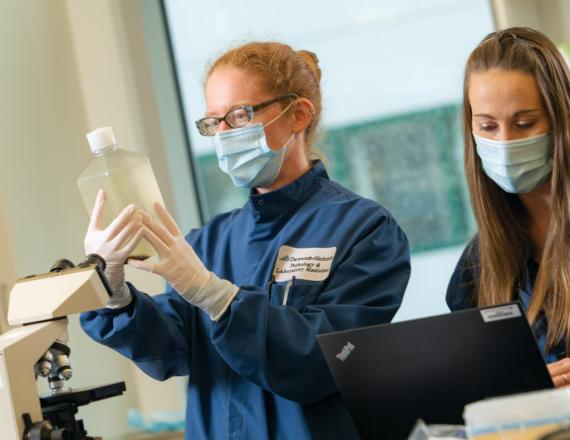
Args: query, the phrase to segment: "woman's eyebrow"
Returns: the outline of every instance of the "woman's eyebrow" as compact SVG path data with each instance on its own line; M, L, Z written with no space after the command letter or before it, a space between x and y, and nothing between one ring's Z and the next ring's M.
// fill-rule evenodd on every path
M520 116L522 114L530 113L534 112L538 112L539 110L538 108L534 108L532 109L526 109L520 110L514 113L513 116L514 117ZM481 113L480 113L472 115L475 117L481 117L493 119L497 119L495 117L489 114Z
M239 107L242 107L251 104L245 103L239 103L231 106L224 115L220 115L223 116L228 112L233 110ZM206 112L205 115L205 117L209 117L214 116L214 117L219 116L215 113L211 112Z
M540 111L539 110L538 108L534 108L532 109L528 109L522 110L515 112L514 117L519 116L522 114L536 112Z

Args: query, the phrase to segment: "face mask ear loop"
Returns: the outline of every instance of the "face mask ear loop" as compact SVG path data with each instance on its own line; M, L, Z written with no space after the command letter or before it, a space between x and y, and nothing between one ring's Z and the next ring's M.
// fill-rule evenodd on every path
M296 134L297 133L292 133L290 137L287 141L280 149L276 151L277 154L281 152L281 150L286 150Z
M283 147L279 150L288 148L289 145L293 139L295 137L296 133L292 133L292 134L288 140L283 146Z
M296 100L292 102L279 114L266 124L265 123L264 128L266 128L270 125L275 121L280 118L283 114L287 112L291 106L297 102L297 100Z

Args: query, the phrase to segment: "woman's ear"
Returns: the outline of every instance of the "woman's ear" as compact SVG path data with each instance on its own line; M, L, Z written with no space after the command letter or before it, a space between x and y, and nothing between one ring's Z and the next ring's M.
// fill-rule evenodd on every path
M306 98L298 98L296 102L294 103L292 112L293 124L293 132L297 133L301 132L306 129L313 119L315 114L314 106L310 100Z

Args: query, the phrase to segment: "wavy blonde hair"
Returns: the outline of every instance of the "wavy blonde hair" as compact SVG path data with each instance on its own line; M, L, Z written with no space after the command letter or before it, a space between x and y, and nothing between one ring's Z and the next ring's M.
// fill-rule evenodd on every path
M567 64L553 43L540 32L527 28L512 28L489 34L470 55L466 65L464 83L463 125L465 144L464 164L472 205L479 231L479 261L475 300L479 306L494 305L512 301L518 279L526 270L526 263L532 248L532 241L528 227L528 216L517 195L504 192L483 173L472 134L472 115L469 97L469 80L473 73L496 69L520 71L532 75L536 80L552 128L553 138L553 167L551 181L552 214L550 226L533 291L528 312L529 321L533 323L543 310L548 322L547 348L565 340L568 348L570 343L570 74Z

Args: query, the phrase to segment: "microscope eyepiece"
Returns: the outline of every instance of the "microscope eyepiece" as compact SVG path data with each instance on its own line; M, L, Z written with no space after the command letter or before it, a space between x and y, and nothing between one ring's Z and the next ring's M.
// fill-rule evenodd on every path
M63 270L75 267L75 266L70 260L63 258L62 259L58 259L52 266L50 270L50 272L59 272Z
M99 269L100 269L103 273L106 267L106 263L104 259L100 256L96 254L88 254L82 262L77 265L77 267L85 267L90 265L93 264L97 265Z
M106 267L106 263L104 259L100 256L96 254L88 254L76 267L70 260L63 258L56 261L51 267L50 272L60 272L66 269L75 268L73 267L83 268L95 264L103 273Z

